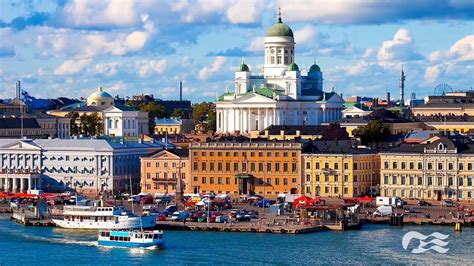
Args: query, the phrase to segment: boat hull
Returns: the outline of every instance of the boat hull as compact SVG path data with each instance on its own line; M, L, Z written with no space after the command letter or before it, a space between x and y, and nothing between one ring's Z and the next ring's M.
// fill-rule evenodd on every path
M119 219L119 221L110 220L105 222L103 221L99 222L91 221L73 221L57 219L51 219L58 227L72 229L129 229L150 228L156 226L156 220L155 216L144 216L142 217L129 217L125 219ZM142 219L142 221L139 220Z
M140 248L159 247L163 245L164 243L164 241L154 242L146 243L126 242L115 241L105 240L99 240L97 245L106 246L124 247L133 248Z

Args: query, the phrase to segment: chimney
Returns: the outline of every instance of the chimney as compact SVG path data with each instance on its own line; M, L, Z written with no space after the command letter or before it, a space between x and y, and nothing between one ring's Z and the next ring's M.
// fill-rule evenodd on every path
M390 99L391 101L390 96L391 96L389 91L388 93L387 91L386 96L387 103L390 103Z
M21 91L21 83L18 79L16 82L16 98L19 99L20 99Z
M184 100L182 98L182 81L180 81L180 99L179 97L180 101Z
M296 130L296 136L299 137L300 137L301 134L300 130Z

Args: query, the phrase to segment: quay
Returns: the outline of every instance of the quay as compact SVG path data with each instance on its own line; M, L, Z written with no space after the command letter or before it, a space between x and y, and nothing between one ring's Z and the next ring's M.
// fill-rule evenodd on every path
M474 227L474 218L470 217L465 219L460 219L452 218L448 219L432 218L425 218L413 217L401 216L401 224L393 224L394 225L444 225L453 226L460 223L464 227ZM372 223L373 224L392 224L391 218L389 217L366 217L361 219L362 224Z
M55 226L51 219L38 217L32 212L30 211L20 210L22 211L13 211L12 215L11 216L11 220L12 220L19 224L26 226L40 226L51 227Z

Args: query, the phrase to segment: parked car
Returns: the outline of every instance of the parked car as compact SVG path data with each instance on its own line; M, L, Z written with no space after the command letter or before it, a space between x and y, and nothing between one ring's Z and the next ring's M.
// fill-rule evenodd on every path
M160 214L156 216L156 221L166 221L167 219L166 215L164 214Z
M417 205L422 206L431 206L433 205L429 202L423 200L419 200L417 204Z
M183 221L188 218L188 213L184 211L177 211L173 213L171 217L171 221Z
M169 196L163 196L159 197L154 200L156 202L154 203L167 204L171 202L171 197Z
M217 216L215 219L215 222L218 223L222 223L226 222L228 223L230 221L228 216L226 215L219 215L221 216Z
M258 212L256 211L250 211L246 213L245 216L250 218L251 219L258 219Z
M163 212L166 216L170 216L171 215L178 210L177 206L175 205L170 205L168 206L167 206Z
M251 219L251 217L247 215L248 214L243 212L238 214L237 214L235 218L238 221L250 221Z
M128 200L128 202L139 203L140 203L141 199L145 196L139 195L135 195L131 196Z
M150 195L142 197L141 196L140 203L143 204L153 204L154 198Z
M448 200L443 201L442 204L443 206L448 207L458 207L459 205L459 203L453 201L448 199Z

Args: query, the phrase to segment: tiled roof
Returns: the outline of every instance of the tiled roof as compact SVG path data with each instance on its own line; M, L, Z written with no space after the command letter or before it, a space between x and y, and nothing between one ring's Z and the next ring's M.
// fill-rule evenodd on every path
M323 133L328 127L329 126L313 125L271 125L260 132L261 136L262 135L266 133L264 132L268 130L269 135L280 135L280 130L284 130L285 135L296 135L296 131L299 130L301 135L319 135Z
M332 141L313 141L308 143L303 146L302 153L319 154L373 154L376 152L366 147L360 147L354 146L351 140L336 140Z
M16 129L21 128L22 124L23 123L23 128L40 128L40 126L36 120L35 118L23 118L23 122L21 118L0 118L0 129Z

